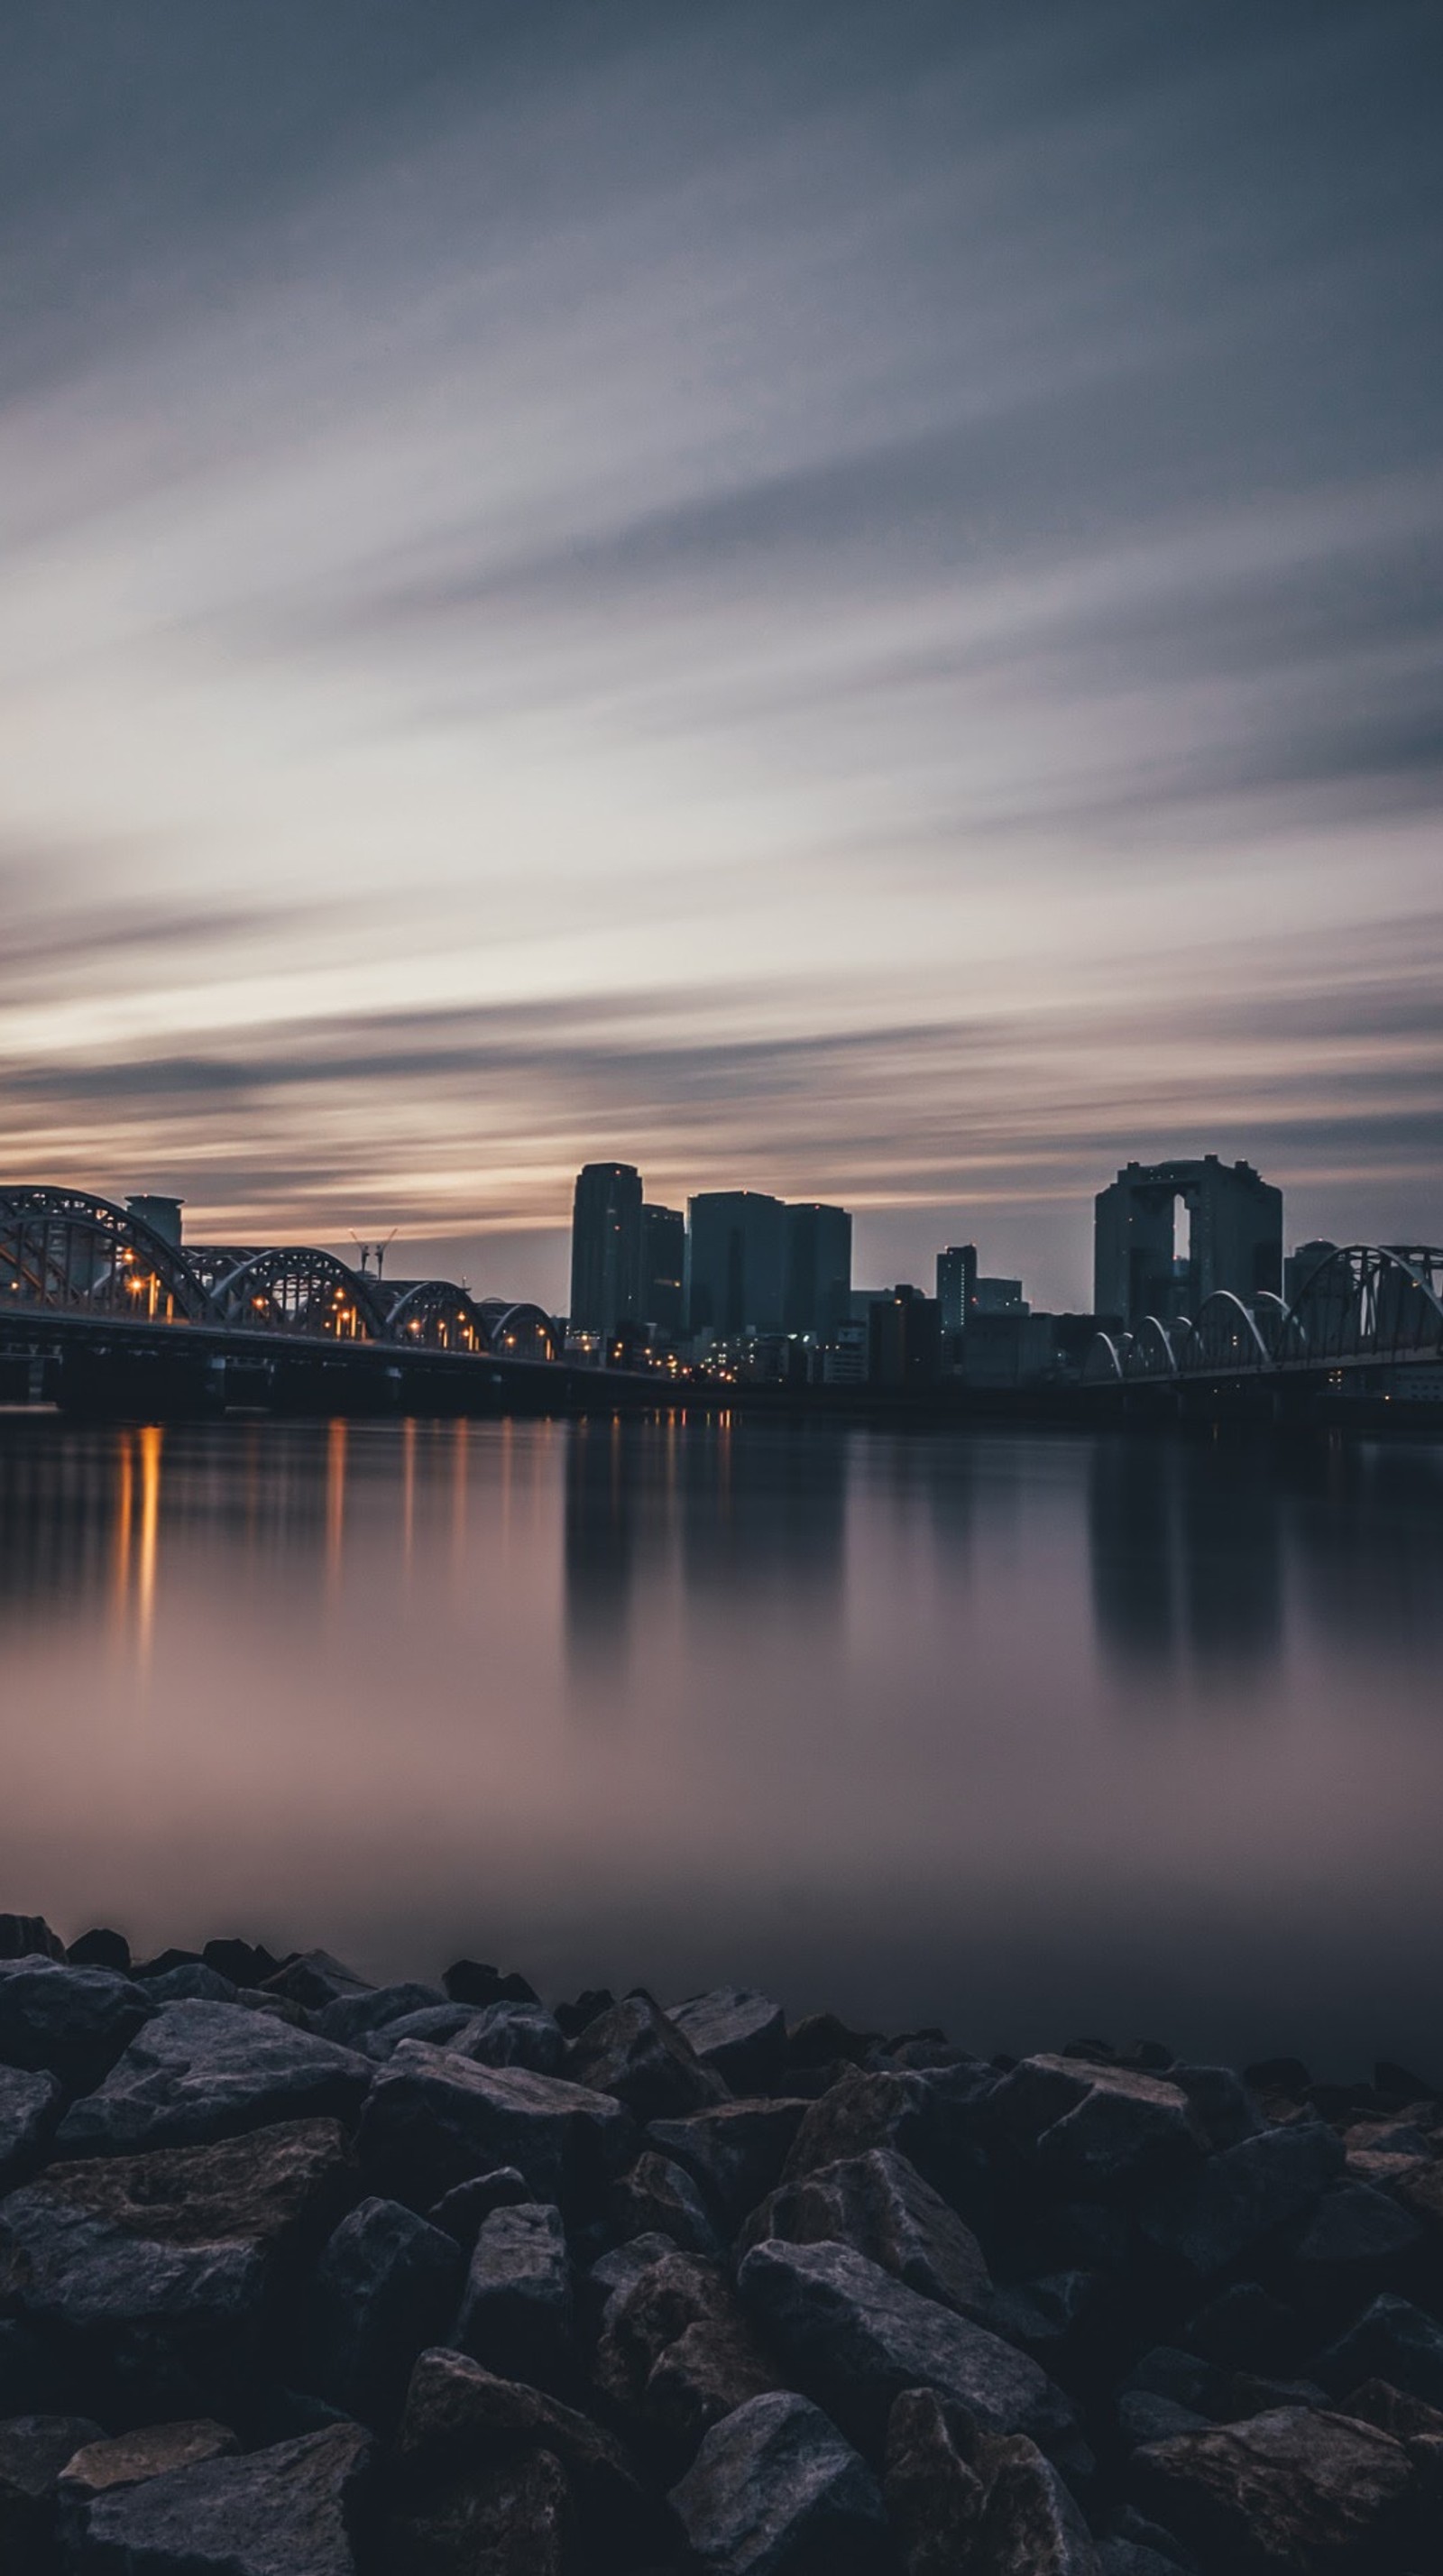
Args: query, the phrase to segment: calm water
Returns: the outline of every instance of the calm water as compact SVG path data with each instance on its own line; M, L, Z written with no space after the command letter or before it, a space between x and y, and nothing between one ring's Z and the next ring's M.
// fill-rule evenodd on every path
M1443 2070L1443 1449L987 1434L908 1437L834 1427L470 1424L75 1431L11 1416L0 1429L0 1905L46 1912L66 1934L111 1919L148 1947L237 1929L282 1948L323 1941L373 1974L432 1973L460 1950L522 1966L547 1993L644 1981L668 1996L733 1979L894 2028L936 2020L981 2049L1146 2031L1230 2056L1299 2047L1324 2071L1364 2071L1379 2049Z

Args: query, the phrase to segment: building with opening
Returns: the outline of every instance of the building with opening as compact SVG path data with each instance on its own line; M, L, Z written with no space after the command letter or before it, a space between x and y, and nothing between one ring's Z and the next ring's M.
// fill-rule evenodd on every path
M1149 1314L1165 1322L1184 1315L1194 1319L1204 1301L1218 1290L1229 1290L1248 1306L1265 1290L1278 1295L1282 1286L1283 1198L1245 1160L1224 1166L1216 1155L1145 1166L1131 1161L1095 1200L1094 1312L1134 1330Z

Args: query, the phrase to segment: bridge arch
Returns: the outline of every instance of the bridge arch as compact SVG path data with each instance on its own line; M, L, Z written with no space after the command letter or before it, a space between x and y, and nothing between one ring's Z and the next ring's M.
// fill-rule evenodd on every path
M1177 1346L1191 1329L1184 1320L1170 1329L1155 1316L1146 1316L1130 1338L1121 1362L1123 1377L1152 1380L1176 1377L1178 1373Z
M216 1320L209 1296L184 1253L131 1211L91 1193L43 1184L0 1188L0 1301L55 1311L108 1314L142 1320L204 1322Z
M375 1282L350 1269L334 1255L313 1246L285 1246L256 1251L238 1247L228 1269L213 1251L211 1299L222 1320L233 1327L331 1338L381 1340L387 1338L384 1316L374 1297Z
M1124 1335L1116 1338L1105 1332L1098 1332L1089 1346L1083 1362L1082 1383L1086 1386L1114 1385L1122 1382L1123 1375L1122 1352L1130 1348L1131 1336Z
M386 1338L411 1346L479 1354L490 1348L487 1322L466 1291L453 1281L431 1280L385 1282L384 1290L377 1284L377 1302L384 1306Z
M1268 1347L1249 1309L1231 1290L1218 1290L1205 1299L1177 1354L1179 1375L1241 1374L1265 1368L1271 1363Z
M529 1360L555 1361L560 1355L560 1339L554 1319L534 1303L524 1301L513 1302L498 1298L480 1299L478 1309L486 1327L489 1350L496 1355Z
M1323 1258L1309 1275L1289 1311L1289 1326L1300 1347L1298 1355L1318 1365L1366 1356L1383 1362L1443 1350L1443 1256L1430 1247L1401 1248L1358 1244L1342 1247Z

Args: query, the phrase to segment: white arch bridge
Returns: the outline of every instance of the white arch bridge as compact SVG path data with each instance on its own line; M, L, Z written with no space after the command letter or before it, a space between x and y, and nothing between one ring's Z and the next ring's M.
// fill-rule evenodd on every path
M1136 1384L1158 1386L1307 1377L1340 1385L1382 1371L1443 1364L1443 1248L1354 1244L1333 1250L1320 1259L1290 1303L1265 1292L1248 1305L1230 1291L1217 1291L1202 1304L1196 1317L1164 1321L1149 1315L1131 1333L1098 1333L1083 1366L1083 1385L1099 1389Z

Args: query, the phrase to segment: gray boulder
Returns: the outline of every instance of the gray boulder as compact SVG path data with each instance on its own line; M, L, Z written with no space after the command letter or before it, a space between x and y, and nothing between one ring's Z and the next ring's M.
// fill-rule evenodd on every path
M7 2190L40 2158L53 2136L61 2114L64 2098L58 2079L47 2073L0 2066L0 2192Z
M681 2166L657 2152L647 2151L612 2188L607 2211L616 2234L625 2241L650 2232L664 2235L681 2250L716 2257L725 2249L695 2181Z
M6 2576L38 2576L51 2565L56 2520L58 2480L68 2461L81 2446L100 2437L101 2427L88 2418L64 2415L27 2414L0 2422L0 2567Z
M1443 2408L1443 2325L1422 2309L1398 2294L1380 2293L1353 2325L1322 2354L1314 2367L1325 2386L1339 2395L1361 2382L1376 2378L1433 2407Z
M754 2398L718 2422L705 2436L690 2468L669 2496L697 2563L715 2576L830 2576L859 2576L881 2565L887 2528L882 2500L870 2469L819 2409L800 2396L782 2391Z
M1066 2196L1111 2195L1198 2163L1212 2142L1183 2089L1168 2079L1120 2066L1104 2066L1071 2057L1037 2055L1024 2060L1000 2081L989 2097L990 2115L1001 2132L1028 2155L1038 2172Z
M1226 2567L1230 2576L1294 2575L1327 2576L1327 2571L1390 2565L1407 2510L1415 2474L1403 2444L1373 2427L1327 2412L1281 2408L1238 2424L1183 2433L1135 2452L1129 2471L1130 2488L1140 2505L1202 2554L1207 2565Z
M566 2064L567 2044L556 2018L539 2003L499 2001L474 2014L446 2045L458 2054L480 2064L497 2067L516 2066L546 2076L561 2076Z
M87 2516L84 2566L96 2576L356 2576L356 2543L366 2529L370 2441L359 2426L341 2425L239 2457L211 2458L99 2496Z
M146 1980L144 1989L148 2001L157 2010L164 2005L184 2001L204 2001L236 2004L240 1991L232 1980L204 1963L198 1961L181 1965Z
M619 2285L608 2301L594 2363L597 2386L622 2418L688 2458L707 2429L754 2397L777 2390L779 2376L757 2342L718 2266L670 2250Z
M407 1981L378 1988L344 1992L314 2013L314 2026L320 2035L347 2047L359 2048L370 2034L420 2012L451 2009L440 1985Z
M678 2119L725 2098L726 2089L719 2076L701 2063L680 2031L647 1993L635 1991L601 2014L578 2035L569 2052L568 2072L573 2081L621 2101L641 2122Z
M240 2006L186 2001L164 2008L140 2030L99 2088L71 2106L57 2134L57 2151L66 2156L133 2154L161 2148L195 2146L243 2134L280 2122L327 2116L349 2122L358 2110L375 2071L367 2059L278 2019Z
M669 2008L668 2016L701 2063L717 2073L733 2093L743 2095L766 2090L780 2077L786 2046L786 2023L783 2008L753 1990L721 1987Z
M564 2228L559 2210L555 2206L525 2203L496 2209L481 2225L466 2280L455 2337L456 2346L494 2373L554 2390L569 2385L576 2373L573 2284Z
M0 1961L36 1958L65 1961L66 1947L44 1918L5 1913L0 1915Z
M93 2392L97 2410L130 2423L205 2412L225 2416L248 2397L263 2332L283 2280L331 2229L354 2188L343 2136L333 2123L292 2124L212 2147L54 2167L0 2203L0 2275L15 2313L66 2381Z
M91 2441L76 2451L67 2462L58 2482L56 2524L62 2562L68 2566L84 2565L84 2546L89 2510L101 2495L140 2484L151 2478L210 2459L236 2455L240 2445L230 2427L205 2418L145 2426L123 2435Z
M639 2563L659 2554L661 2516L618 2441L591 2420L533 2386L492 2375L472 2359L451 2349L434 2349L420 2356L413 2372L395 2453L402 2484L417 2495L480 2463L493 2467L515 2462L537 2451L549 2452L566 2474L584 2539L605 2565Z
M1070 2402L1033 2361L1000 2338L904 2285L848 2246L832 2243L795 2246L772 2240L752 2248L739 2268L738 2283L745 2308L788 2364L798 2384L864 2446L879 2445L892 2402L905 2388L926 2387L966 2407L984 2429L997 2432L1022 2431L1051 2448L1074 2432L1075 2418Z
M629 2113L608 2095L519 2068L487 2068L421 2042L405 2041L377 2074L362 2117L358 2143L363 2162L381 2189L423 2210L461 2183L508 2164L524 2173L534 2199L576 2209L600 2207L606 2183L625 2162L635 2134Z
M75 1967L47 1959L25 1958L0 1963L0 2064L31 2071L49 2071L70 2091L86 2091L102 2079L149 2017L152 2008L141 1986L124 1977L99 1968Z
M368 1981L324 1950L312 1950L287 1959L275 1973L264 1980L264 1991L315 2014L344 1999L358 1997L376 1991Z
M514 2167L505 2167L477 2176L446 2193L427 2213L430 2224L453 2238L468 2260L483 2222L496 2209L529 2201L533 2197L524 2176Z
M1246 2138L1261 2133L1266 2124L1261 2108L1241 2076L1227 2067L1176 2063L1168 2069L1167 2080L1184 2093L1215 2151L1220 2151L1241 2143Z
M1138 2211L1142 2232L1156 2250L1199 2281L1223 2270L1272 2234L1312 2209L1345 2164L1344 2148L1332 2129L1315 2120L1301 2120L1265 2131L1213 2156L1192 2172L1146 2196Z
M887 2423L886 2496L907 2576L949 2576L965 2566L969 2576L1098 2576L1098 2557L1085 2520L1056 2467L1026 2437L987 2434L967 2410L921 2388L898 2396Z
M445 2002L409 2012L394 2020L388 2020L369 2030L356 2045L378 2063L384 2062L404 2039L416 2039L444 2048L475 2018L473 2008L463 2004Z
M997 2444L990 2456L986 2498L969 2568L972 2576L1099 2576L1097 2551L1083 2515L1056 2467L1028 2439L1014 2438Z
M1291 2246L1287 2286L1301 2308L1319 2318L1355 2313L1376 2294L1402 2288L1414 2272L1424 2243L1424 2229L1417 2218L1387 2193L1363 2181L1346 2178L1328 2187L1300 2226Z
M647 2133L655 2148L692 2175L728 2237L776 2182L809 2106L798 2099L733 2101L685 2118L652 2120Z
M422 2350L445 2337L455 2316L466 2267L455 2240L398 2203L372 2197L348 2212L327 2241L306 2291L302 2320L303 2383L344 2413L379 2429L391 2424L401 2409L412 2365Z
M796 2243L835 2241L847 2244L914 2290L962 2313L980 2308L994 2295L986 2260L973 2233L900 2153L876 2148L865 2155L821 2169L770 2194L747 2222L740 2240L742 2251L769 2238Z
M566 2473L552 2452L540 2449L493 2462L481 2461L455 2470L448 2478L402 2496L391 2518L383 2564L399 2576L578 2576L576 2509Z

